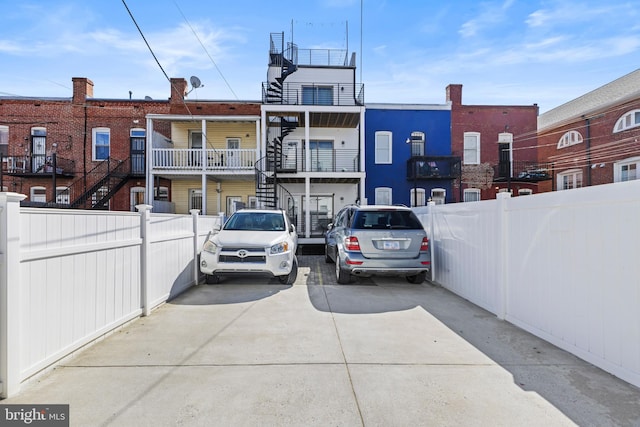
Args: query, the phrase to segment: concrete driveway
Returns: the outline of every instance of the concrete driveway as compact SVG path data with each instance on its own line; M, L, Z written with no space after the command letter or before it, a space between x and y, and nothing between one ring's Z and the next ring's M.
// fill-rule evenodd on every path
M640 426L640 390L513 326L441 288L427 283L412 286L402 278L358 279L351 285L335 285L332 264L325 264L323 256L300 256L300 272L292 287L261 277L230 278L217 285L199 285L153 312L151 316L134 321L24 386L20 395L0 403L70 404L71 426L421 426L566 426Z

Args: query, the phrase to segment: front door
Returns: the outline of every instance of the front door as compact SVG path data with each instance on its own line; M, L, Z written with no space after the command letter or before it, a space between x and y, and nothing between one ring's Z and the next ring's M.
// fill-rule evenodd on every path
M227 167L236 167L241 166L240 152L237 151L240 149L240 140L237 138L228 138L226 142L227 142Z
M498 143L499 151L499 177L504 178L508 178L511 174L511 145L507 143Z
M45 164L46 150L46 131L39 128L33 128L32 131L32 172L39 172Z
M287 170L296 171L297 169L297 157L298 141L287 141L283 150L282 155L282 165L283 169Z
M130 148L131 164L131 174L143 176L145 175L145 129L132 129L131 132L130 142L131 146Z

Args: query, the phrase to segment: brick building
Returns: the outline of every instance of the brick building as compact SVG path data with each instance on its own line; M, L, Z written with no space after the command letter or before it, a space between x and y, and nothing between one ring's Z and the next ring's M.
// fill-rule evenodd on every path
M452 84L446 87L446 100L451 103L451 154L462 158L462 169L460 182L454 190L454 201L468 201L493 199L499 191L511 191L514 196L540 192L540 186L551 177L546 173L544 164L538 161L536 130L538 111L537 103L529 106L462 105L462 84Z
M92 207L116 210L132 210L137 200L132 201L131 187L144 187L144 158L145 116L150 113L167 113L169 109L169 100L99 99L93 98L93 84L88 78L73 78L73 96L66 98L0 97L0 153L2 157L1 190L22 193L28 196L24 204L28 206ZM154 130L168 136L169 127ZM113 175L108 182L102 179L109 173Z
M553 180L545 183L544 191L564 190L574 188L638 179L640 166L640 68L620 78L545 113L539 116L538 123L539 159L551 163Z

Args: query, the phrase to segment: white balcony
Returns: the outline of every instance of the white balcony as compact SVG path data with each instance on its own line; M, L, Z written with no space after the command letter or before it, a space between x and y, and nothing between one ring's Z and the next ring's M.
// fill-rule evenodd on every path
M202 149L179 149L160 148L152 150L152 163L151 167L153 172L200 172L204 171L231 172L245 171L252 174L257 157L257 150L253 149L207 149L203 151Z

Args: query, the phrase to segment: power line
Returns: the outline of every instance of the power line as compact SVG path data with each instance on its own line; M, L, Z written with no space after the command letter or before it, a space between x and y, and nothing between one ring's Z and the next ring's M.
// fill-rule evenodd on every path
M239 99L238 97L231 87L224 75L211 56L205 46L192 26L178 5L175 0L174 0L174 4L198 41L210 60L231 92L237 101Z

